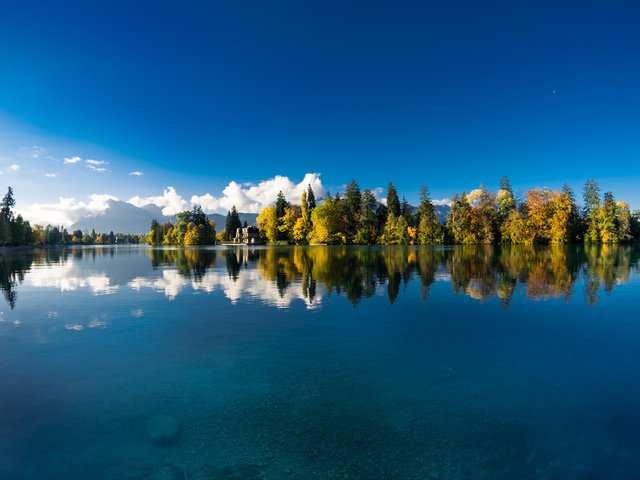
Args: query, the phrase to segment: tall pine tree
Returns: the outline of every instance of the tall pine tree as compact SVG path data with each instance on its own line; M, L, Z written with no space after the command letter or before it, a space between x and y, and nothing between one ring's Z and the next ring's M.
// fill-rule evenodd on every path
M398 195L396 189L391 182L389 182L387 192L387 204L388 214L392 214L396 217L399 217L401 214L401 207Z
M238 212L237 211L235 205L233 205L231 210L228 213L226 218L225 227L226 238L229 240L233 239L235 237L237 229L242 227Z
M584 200L583 211L583 220L585 227L584 241L588 243L596 243L600 241L600 235L598 221L598 212L600 208L600 188L594 179L589 179L584 186L583 195Z

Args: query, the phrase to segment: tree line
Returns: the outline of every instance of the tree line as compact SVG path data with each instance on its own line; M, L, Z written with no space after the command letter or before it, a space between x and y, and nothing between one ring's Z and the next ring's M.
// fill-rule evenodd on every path
M562 190L531 189L523 196L516 195L508 179L503 176L497 194L482 186L468 193L463 192L454 196L445 222L439 221L435 205L426 186L422 185L418 207L411 206L404 197L401 201L392 182L388 184L386 205L378 201L370 189L361 190L355 180L350 181L343 195L329 195L318 206L311 186L302 194L299 204L291 204L280 191L274 206L265 207L259 213L257 221L262 237L269 244L333 244L398 245L421 244L529 244L610 243L626 242L640 239L640 211L635 211L632 215L628 203L615 201L612 191L601 196L599 184L591 178L584 186L582 207L578 206L573 191L566 183Z
M7 192L0 203L0 246L9 246L81 245L120 244L139 244L141 235L116 233L112 231L108 233L86 232L79 230L68 232L66 228L59 226L46 225L44 227L38 224L32 225L20 215L15 215L14 210L16 202L12 187L8 187Z
M216 243L216 226L214 222L208 218L199 205L197 205L191 210L181 212L177 214L175 224L170 222L162 224L153 219L147 238L147 243L154 246L169 245L211 245Z

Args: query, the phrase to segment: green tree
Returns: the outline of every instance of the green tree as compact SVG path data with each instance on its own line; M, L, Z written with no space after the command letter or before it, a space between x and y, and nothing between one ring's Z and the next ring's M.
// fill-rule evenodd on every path
M275 205L275 210L277 218L281 218L285 213L285 209L290 206L289 205L282 191L279 191L277 197Z
M617 213L617 206L612 192L606 192L604 195L604 199L602 207L597 211L598 225L598 230L600 234L600 241L603 243L614 243L618 241L618 228L616 215Z
M12 187L8 187L8 191L3 198L0 204L0 216L9 222L11 222L14 220L13 207L15 206L16 202L13 196L13 191Z
M435 208L430 199L429 191L426 185L422 185L420 195L420 203L418 209L418 221L417 240L419 244L427 244L442 243L444 240L444 232L438 220Z
M311 217L309 209L309 204L307 200L307 192L303 191L300 199L301 205L300 217L296 221L293 228L293 240L298 244L306 244L311 230Z
M16 203L13 197L13 191L12 187L8 187L8 190L0 203L0 244L5 245L10 245L13 243L12 234L14 218L13 209Z
M281 219L285 215L286 209L290 207L289 203L286 199L282 191L279 191L276 201L275 206L275 214L279 224ZM286 231L278 229L277 238L280 241L288 239L288 235Z
M583 221L585 226L584 241L588 243L597 243L600 239L600 233L598 227L598 212L600 208L600 187L594 179L589 179L585 184L583 192L583 197L584 201L583 208Z
M403 197L401 203L400 212L401 210L401 215L405 220L409 226L414 226L416 222L415 221L415 216L413 211L413 207L412 207L404 196Z
M373 193L369 189L365 189L362 193L361 197L360 214L359 213L360 221L354 242L360 244L371 245L377 243L378 231L378 219L376 214L377 202Z
M581 231L580 216L578 208L575 200L575 196L573 191L569 185L566 182L563 186L562 193L566 196L569 201L571 208L568 221L568 226L569 232L568 234L569 242L574 242L578 240L581 236Z
M618 229L617 235L620 242L627 242L633 240L632 225L632 219L630 210L629 205L625 202L618 202L617 207Z
M352 180L348 185L346 189L344 199L343 198L346 221L346 235L348 243L353 243L357 232L360 220L360 215L362 195L359 187L355 180Z
M314 192L310 184L308 186L307 195L307 199L309 211L310 214L316 207L316 200Z
M228 213L226 218L225 227L226 238L229 240L233 239L235 237L237 229L242 228L242 225L237 210L234 204L231 209Z
M329 193L326 199L322 204L314 209L311 216L313 227L310 238L311 243L320 243L335 244L346 243L346 237L343 229L344 225L342 215L342 210L340 204L339 196L336 195L337 198L332 198Z
M387 190L387 204L388 214L392 214L396 217L399 217L401 214L401 208L399 198L396 189L390 181Z
M506 176L501 178L500 187L496 196L498 207L498 229L501 238L504 234L504 225L511 212L517 207L517 203L513 191L512 187L507 177ZM509 243L507 240L503 243Z

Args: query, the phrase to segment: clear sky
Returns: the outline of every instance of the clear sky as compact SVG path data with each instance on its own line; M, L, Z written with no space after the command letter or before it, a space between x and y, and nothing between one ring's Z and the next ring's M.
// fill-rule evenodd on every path
M14 186L19 205L59 202L61 195L69 205L89 205L91 193L123 198L159 196L171 185L187 202L194 195L224 198L223 189L233 180L241 191L281 174L297 185L307 173L317 173L324 188L335 192L354 177L363 188L385 187L389 179L413 203L424 181L437 199L484 184L495 189L502 175L508 176L517 191L535 187L560 188L566 180L580 193L584 180L594 176L605 189L640 209L640 3L590 0L577 2L382 1L166 2L156 1L0 2L0 183ZM225 202L209 204L224 211Z

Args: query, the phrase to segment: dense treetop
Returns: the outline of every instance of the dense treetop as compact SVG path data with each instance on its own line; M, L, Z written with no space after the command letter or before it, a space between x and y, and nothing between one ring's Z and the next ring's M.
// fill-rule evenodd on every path
M386 205L376 200L371 190L362 191L354 179L348 184L343 196L329 194L320 205L316 206L311 186L301 200L301 206L290 204L280 192L274 207L266 207L258 215L258 224L262 235L267 243L326 244L481 244L562 244L579 242L594 243L612 243L629 241L640 238L640 215L637 211L632 214L627 203L616 201L612 192L606 192L602 197L597 182L591 178L585 184L582 209L577 205L573 191L565 184L562 190L534 189L527 191L523 198L516 198L508 178L502 177L498 192L493 192L483 185L474 190L454 195L451 201L449 214L444 224L439 221L427 187L423 184L418 207L413 207L403 198L402 202L392 181L387 186ZM310 206L309 197L314 199L314 209Z

